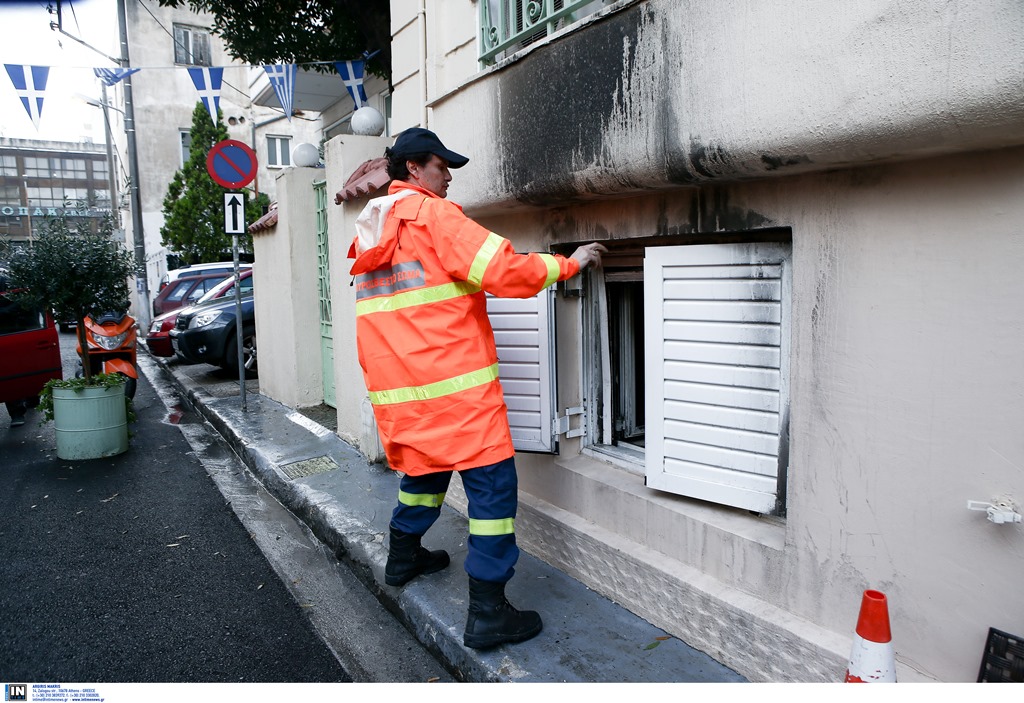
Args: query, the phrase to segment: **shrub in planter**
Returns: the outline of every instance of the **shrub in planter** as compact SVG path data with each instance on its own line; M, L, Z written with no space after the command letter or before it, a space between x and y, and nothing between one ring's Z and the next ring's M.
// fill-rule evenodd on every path
M58 320L76 320L79 347L87 350L85 317L112 310L127 310L129 303L129 278L135 274L134 257L124 246L112 238L113 226L109 217L103 221L97 232L78 228L62 213L48 220L43 232L24 250L14 253L10 258L8 274L12 287L21 291L14 298L34 308L51 309ZM84 363L82 378L49 381L41 394L40 406L44 419L56 421L58 457L72 459L98 458L127 450L127 420L134 417L129 400L111 402L107 396L124 394L124 378L118 375L94 374L89 363ZM54 391L72 391L57 394L75 401L81 396L96 396L97 405L69 403L62 419L54 404L59 400ZM95 420L98 434L115 438L104 447L102 438L89 437L90 423ZM71 416L79 412L84 423ZM66 430L69 421L75 428ZM76 447L67 448L72 440Z
M78 227L63 213L48 219L42 234L26 249L14 253L10 258L8 275L12 289L22 289L15 297L32 307L52 310L57 320L76 320L78 342L82 349L86 348L84 317L110 310L127 310L129 303L129 278L135 274L134 256L120 243L113 239L113 224L109 217L103 219L97 232ZM92 373L89 364L84 364L85 385L91 383Z

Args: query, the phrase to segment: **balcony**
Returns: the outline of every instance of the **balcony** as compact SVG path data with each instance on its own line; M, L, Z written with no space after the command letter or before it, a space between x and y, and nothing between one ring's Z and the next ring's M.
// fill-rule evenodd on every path
M491 65L500 59L510 55L532 43L576 22L609 4L607 0L481 0L480 5L480 51L479 60L482 66Z

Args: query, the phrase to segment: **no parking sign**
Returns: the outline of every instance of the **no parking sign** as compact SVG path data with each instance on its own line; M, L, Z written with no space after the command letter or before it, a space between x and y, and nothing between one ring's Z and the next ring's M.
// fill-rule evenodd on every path
M235 189L248 185L255 177L258 166L257 157L252 148L240 141L228 139L217 143L209 151L207 157L207 170L213 180L224 188Z

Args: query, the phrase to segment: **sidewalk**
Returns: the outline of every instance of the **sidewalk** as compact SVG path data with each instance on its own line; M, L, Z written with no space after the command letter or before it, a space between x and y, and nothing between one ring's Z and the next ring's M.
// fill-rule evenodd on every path
M467 520L448 505L423 541L429 549L446 548L453 563L442 572L416 578L400 589L384 585L388 524L398 489L398 475L381 465L374 465L334 433L332 413L298 412L258 394L258 380L246 382L246 411L242 411L238 380L208 365L188 366L150 356L140 349L139 366L155 386L172 381L189 403L219 431L267 490L299 518L356 573L388 609L461 680L475 682L740 682L746 679L524 551L506 591L512 605L539 611L545 624L542 633L528 642L478 652L461 645L467 606L467 577L462 565L466 554Z

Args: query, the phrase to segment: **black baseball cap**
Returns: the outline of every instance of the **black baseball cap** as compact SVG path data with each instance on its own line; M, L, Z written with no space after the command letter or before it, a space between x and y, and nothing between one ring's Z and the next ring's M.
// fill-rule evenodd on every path
M468 158L446 148L434 132L423 128L416 127L405 130L397 137L395 143L390 149L390 155L399 159L409 157L418 154L429 153L434 154L446 160L450 168L460 168L468 163Z

